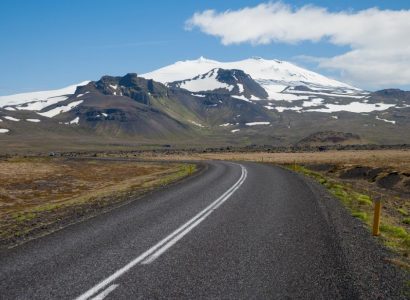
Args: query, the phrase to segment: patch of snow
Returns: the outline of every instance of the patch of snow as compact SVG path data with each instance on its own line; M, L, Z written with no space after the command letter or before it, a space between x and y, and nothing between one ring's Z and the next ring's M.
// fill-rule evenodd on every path
M195 94L191 93L192 96L199 97L206 97L206 95L200 94Z
M253 102L248 99L243 95L238 95L240 96L234 95L236 96L230 96L233 98L241 100L252 103Z
M333 115L332 117L331 115L331 118L336 119L338 119L338 116L337 115Z
M302 100L308 100L309 98L309 96L303 95L303 96L286 93L273 92L269 92L269 100L276 100L281 101L281 100L285 101L289 101Z
M330 96L346 98L350 98L361 99L365 97L362 95L351 95L332 93L322 92L304 91L300 91L294 90L293 89L292 94L304 94L313 95Z
M352 112L357 113L362 113L376 111L381 111L389 109L391 107L396 106L393 104L389 104L381 103L373 104L357 102L353 102L348 104L343 105L329 104L325 104L323 105L327 108L314 109L310 109L307 111L312 112L312 111L319 112L330 113L344 111Z
M322 105L322 104L324 100L325 99L319 98L312 98L312 99L308 101L304 101L302 105L304 107L310 107Z
M79 124L79 120L80 120L78 116L76 118L69 122L67 122L71 125L72 124Z
M4 129L0 128L0 133L5 133L9 132L9 129Z
M40 101L28 103L21 105L17 106L18 111L19 110L23 110L38 111L51 105L58 103L62 101L64 101L69 98L65 96L58 96L56 97L52 97L44 101Z
M84 94L79 94L75 97L78 98L84 96Z
M26 103L39 102L43 104L34 107L38 110L40 110L48 106L67 99L67 97L62 97L62 96L74 94L78 86L83 86L89 83L91 81L86 81L73 85L60 89L55 90L34 92L17 94L13 95L4 96L0 96L0 107L11 105L20 105ZM18 109L27 109L22 106Z
M271 110L275 109L275 107L267 105L268 106L264 106L266 109Z
M5 107L4 109L8 111L16 111L16 109L12 107Z
M103 113L101 114L105 117L109 116L107 115L109 114Z
M39 119L26 119L26 121L31 122L37 123L42 121Z
M4 118L8 120L17 122L21 120L10 116L4 116Z
M112 89L117 90L118 86L119 85L110 85L112 84L109 85Z
M397 122L393 120L389 120L381 118L377 116L376 115L376 119L382 121L389 123L394 124Z
M253 95L252 94L250 100L261 100L261 99Z
M284 91L288 86L286 85L280 84L273 80L257 80L258 83L264 88L266 92L270 95L270 93L280 93Z
M233 85L229 85L225 83L218 81L217 77L219 69L213 69L205 74L198 76L194 78L182 81L179 85L180 88L183 88L192 92L211 91L217 89L223 88L232 91L234 87Z
M244 88L243 84L239 83L237 83L237 85L239 89L239 93L242 94L244 92Z
M70 103L70 104L63 106L61 106L57 107L45 112L37 113L40 115L50 118L54 117L60 114L61 113L67 112L69 111L83 102L83 100L78 100L80 101L75 101Z
M191 120L189 120L189 122L199 127L203 128L204 126L201 124Z
M245 125L249 126L264 125L268 125L271 123L269 122L248 122L250 123L245 123Z
M229 123L225 123L218 126L224 127L229 126L235 125L230 123Z
M241 130L239 129L235 129L231 130L232 133L239 132Z
M297 107L299 106L293 107L283 107L275 106L277 107L273 107L279 112L284 112L286 110L290 110L299 112L304 108L302 107Z

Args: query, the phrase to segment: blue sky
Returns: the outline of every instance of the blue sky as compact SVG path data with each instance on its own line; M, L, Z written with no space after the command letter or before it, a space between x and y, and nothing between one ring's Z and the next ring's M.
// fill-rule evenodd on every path
M35 1L19 0L1 0L0 5L0 35L1 39L0 56L0 95L37 90L57 88L89 79L94 80L105 74L122 75L128 72L144 73L172 63L178 60L193 59L203 56L218 60L237 60L253 56L286 60L295 62L300 65L336 78L340 77L340 70L333 70L320 67L315 62L297 58L301 56L328 57L338 56L350 50L350 45L336 45L323 41L318 42L304 41L293 44L279 42L261 45L246 43L223 45L218 37L204 33L198 27L190 31L185 29L185 23L196 12L213 9L220 13L229 10L235 11L247 6L254 7L263 1L218 0L200 1L181 0L177 1L144 1L66 0L39 0ZM303 1L296 0L283 2L296 8L309 4L325 8L330 12L349 11L353 12L377 6L381 10L397 10L410 8L410 1ZM395 86L404 87L410 86L410 79L408 85L401 83ZM368 84L360 82L361 87L366 88Z

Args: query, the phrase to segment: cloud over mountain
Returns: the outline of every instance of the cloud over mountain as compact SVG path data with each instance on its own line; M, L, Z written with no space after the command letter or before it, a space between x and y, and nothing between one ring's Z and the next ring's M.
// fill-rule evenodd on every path
M270 2L235 10L229 10L222 12L210 10L195 13L186 23L186 29L198 28L204 33L218 37L224 45L247 43L255 45L275 43L297 44L303 42L325 42L338 46L349 46L351 50L343 54L332 57L323 57L318 60L318 67L338 70L344 79L359 85L370 87L395 86L409 86L410 82L410 29L410 10L383 10L376 8L371 8L359 11L346 11L332 12L322 7L309 5L298 8L279 2Z

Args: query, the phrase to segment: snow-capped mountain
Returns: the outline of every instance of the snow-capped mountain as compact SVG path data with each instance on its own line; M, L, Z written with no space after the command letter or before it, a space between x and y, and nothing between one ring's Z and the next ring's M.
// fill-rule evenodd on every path
M33 92L25 93L21 93L12 95L4 96L0 96L0 108L4 108L10 110L24 110L39 111L47 107L58 103L64 101L68 99L70 95L74 94L78 86L82 86L87 84L91 81L85 81L80 83L68 86L67 87L55 90Z
M62 137L78 138L82 141L90 139L106 142L106 138L117 138L121 141L142 140L153 140L168 143L177 141L205 143L208 139L231 143L268 143L283 144L295 142L307 136L323 130L353 133L360 136L364 142L385 143L406 143L405 137L410 129L410 93L398 90L387 90L370 93L301 68L287 62L252 58L236 62L222 62L201 58L197 60L183 61L140 76L132 72L123 76L105 76L95 81L86 81L57 90L19 94L0 97L0 142L15 143L37 137L40 143L53 136L57 143Z
M276 60L268 60L261 58L251 58L239 61L231 62L221 62L200 57L198 60L192 60L180 61L173 64L145 74L140 76L167 84L178 81L183 83L179 86L194 92L207 90L210 91L221 87L221 82L219 82L215 76L204 76L204 74L215 75L208 73L212 70L217 69L234 69L241 70L247 74L261 86L266 91L268 96L264 100L282 100L289 101L302 99L301 95L311 94L318 95L325 93L337 96L351 96L362 97L368 93L344 83L328 78L324 76L297 66L288 62Z
M190 79L168 83L168 86L185 89L195 93L192 95L219 94L229 95L234 98L247 101L254 100L267 99L268 95L264 89L246 73L241 70L231 69L233 70L228 70L217 68L215 68L204 74L202 74Z

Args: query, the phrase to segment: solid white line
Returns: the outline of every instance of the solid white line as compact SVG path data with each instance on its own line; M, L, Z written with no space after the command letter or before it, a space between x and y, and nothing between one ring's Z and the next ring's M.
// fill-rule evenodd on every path
M119 284L114 284L108 287L108 288L104 290L99 294L91 299L92 300L102 300L107 296L119 286Z
M244 182L247 176L247 169L240 164L242 173L238 181L222 195L207 207L191 219L169 235L152 247L120 269L93 287L83 294L76 298L76 300L85 300L92 296L128 271L137 264L143 261L146 264L151 262L162 254L207 217L211 213L230 197ZM147 257L147 261L144 261Z
M156 260L157 258L165 252L183 237L204 220L215 210L222 204L227 200L228 200L233 193L238 189L246 178L247 174L246 168L245 170L243 180L243 181L222 198L215 206L211 207L209 211L205 213L205 214L192 224L189 226L183 231L177 235L169 241L159 249L144 260L140 263L143 264L149 264Z

